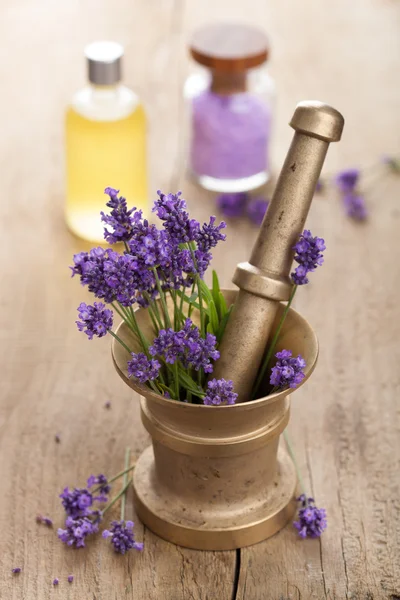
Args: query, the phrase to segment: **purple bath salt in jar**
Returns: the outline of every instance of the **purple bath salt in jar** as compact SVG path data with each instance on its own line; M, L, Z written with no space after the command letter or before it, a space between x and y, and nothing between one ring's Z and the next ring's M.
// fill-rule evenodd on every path
M251 26L229 23L205 26L195 32L190 43L190 52L197 64L197 70L186 80L184 94L190 106L190 124L189 160L190 170L202 187L217 192L244 192L260 187L269 179L269 150L273 102L275 89L273 81L266 71L265 65L269 52L268 40L264 32Z

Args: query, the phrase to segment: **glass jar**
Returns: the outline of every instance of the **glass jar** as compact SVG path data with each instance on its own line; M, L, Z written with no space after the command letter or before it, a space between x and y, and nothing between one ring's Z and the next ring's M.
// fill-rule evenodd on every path
M194 33L190 46L191 55L199 65L194 73L187 79L183 93L190 106L189 165L192 173L202 187L216 192L245 192L259 187L269 180L269 149L272 121L272 109L275 93L275 86L265 67L269 51L268 41L264 33L258 29L243 25L219 24L202 28Z

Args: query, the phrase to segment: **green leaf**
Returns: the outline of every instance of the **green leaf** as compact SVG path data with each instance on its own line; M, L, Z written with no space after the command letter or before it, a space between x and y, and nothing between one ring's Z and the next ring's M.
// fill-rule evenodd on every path
M219 318L219 320L222 316L221 314L220 297L220 289L219 282L217 274L215 270L213 270L212 273L212 295L214 302Z
M219 328L219 320L216 308L215 307L213 300L209 306L210 325L212 326L213 332L217 332Z
M220 312L220 319L222 320L225 316L228 311L227 305L224 297L222 293L223 292L219 292L219 296Z
M233 305L231 305L222 320L219 326L218 331L216 336L217 338L218 343L220 343L223 337L225 329L231 313L233 309Z
M219 320L217 311L214 302L213 297L208 287L203 280L200 280L200 291L208 306L210 320L212 327L214 331L218 331L219 325Z
M193 297L197 298L197 292L196 294L192 294L190 297L184 294L183 293L182 291L178 290L177 289L177 295L181 298L183 294L183 297L184 301L191 305L195 308L199 310L200 309L200 305L193 300Z
M206 329L207 333L211 333L211 334L215 335L215 333L212 326L211 322L210 321L207 325Z

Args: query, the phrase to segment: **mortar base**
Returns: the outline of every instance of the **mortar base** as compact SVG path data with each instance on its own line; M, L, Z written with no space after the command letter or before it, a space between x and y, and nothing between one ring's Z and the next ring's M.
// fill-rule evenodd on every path
M153 449L150 445L140 456L135 468L133 480L135 508L138 516L148 528L162 538L181 546L201 550L231 550L255 544L270 537L283 528L294 515L296 508L296 503L294 498L297 482L296 474L292 461L283 447L279 447L277 475L266 494L266 501L261 505L251 506L251 498L239 513L237 507L230 513L229 505L222 507L197 507L189 507L185 509L183 498L178 501L175 495L170 495L166 489L159 486L156 478Z

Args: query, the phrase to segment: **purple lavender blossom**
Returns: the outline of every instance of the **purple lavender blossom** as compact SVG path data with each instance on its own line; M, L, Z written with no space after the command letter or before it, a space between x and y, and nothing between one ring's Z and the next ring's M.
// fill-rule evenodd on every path
M234 404L237 398L238 394L233 391L233 383L231 380L219 379L220 380L214 379L208 381L207 388L207 393L202 402L206 405L230 405Z
M139 354L131 353L132 359L128 363L128 376L137 379L140 383L144 383L156 379L158 376L161 365L157 360L153 359L148 359L144 353L137 353Z
M54 586L57 586L59 584L59 580L58 578L54 578L53 583Z
M21 571L22 570L21 567L15 567L12 569L12 573L15 574L19 574Z
M262 197L254 197L250 199L247 208L247 212L248 216L253 223L260 226L263 220L269 204L268 200Z
M211 373L213 369L211 360L217 360L220 356L219 352L215 349L216 343L216 339L214 335L207 333L205 339L201 338L199 329L194 325L190 319L186 319L185 324L183 329L177 332L170 328L165 330L160 330L158 337L154 339L152 346L150 346L149 351L152 356L162 356L167 363L172 364L179 360L186 369L193 368L197 371L203 367L205 373Z
M81 517L85 517L91 514L90 508L93 503L93 496L87 489L73 488L71 491L67 486L59 496L62 500L62 504L68 516L75 518Z
M98 532L98 523L92 521L86 516L79 518L73 518L72 516L68 516L65 523L66 529L58 528L58 536L61 541L69 546L75 546L76 548L85 547L85 539L90 535Z
M340 191L344 193L350 192L354 191L359 179L360 175L360 169L356 168L346 169L341 171L337 174L335 178L335 182Z
M97 477L93 475L90 476L87 481L87 486L89 489L94 486L97 486L98 488L96 491L99 495L92 499L99 502L108 502L108 495L111 489L111 487L108 483L106 476L100 473Z
M216 246L219 241L223 241L226 239L226 235L220 232L222 229L226 228L226 224L223 220L219 225L215 226L214 224L216 220L216 216L211 216L208 224L204 223L202 227L197 236L196 240L198 249L204 252L209 252L212 248Z
M104 304L100 302L94 302L93 306L81 303L78 308L78 315L81 320L76 322L79 331L84 331L90 341L94 336L103 337L112 327L113 323L112 310L106 309Z
M352 193L348 193L343 196L343 201L346 212L349 217L355 220L359 221L363 221L367 219L368 214L364 196L354 194Z
M400 159L388 155L384 155L381 160L383 164L387 165L388 167L393 173L398 174L400 173Z
M72 583L74 579L74 576L73 575L69 575L67 579L69 583Z
M295 388L301 383L305 376L303 371L306 366L306 362L299 354L297 358L292 358L292 352L288 350L282 350L275 355L278 360L276 364L271 370L270 383L275 388L282 390L288 387Z
M158 190L156 194L160 197L155 201L153 210L164 223L164 229L168 232L170 240L178 244L190 242L196 240L200 227L198 222L189 218L186 202L180 197L183 192L178 192L176 195L172 194L165 194Z
M41 515L37 515L36 519L37 523L46 525L48 527L52 527L53 525L53 524L52 520L48 517L43 516Z
M216 200L217 206L224 216L232 218L237 218L243 215L245 210L247 199L247 195L244 193L225 193L219 195Z
M136 301L136 294L152 290L155 284L154 277L147 267L143 268L143 262L141 257L133 256L126 254L122 255L110 249L105 250L101 247L92 249L89 253L84 252L74 255L73 259L72 276L79 275L81 284L85 286L99 299L104 299L107 304L117 300L128 306Z
M298 520L293 523L294 527L298 530L299 536L303 539L307 537L314 538L320 537L322 533L327 527L326 510L322 508L318 509L315 505L315 502L313 498L307 498L305 494L303 494L297 498L297 500L302 508L299 509Z
M291 275L293 282L297 285L303 285L309 282L306 274L313 271L324 262L322 251L326 249L325 243L323 239L318 237L313 237L310 230L305 230L294 247L295 252L294 260L300 264Z
M104 530L102 534L103 539L104 538L112 537L111 542L113 544L115 552L122 554L124 554L131 549L135 549L140 551L143 550L143 543L135 542L133 530L134 524L132 521L126 521L122 520L112 522L110 530Z
M127 242L132 236L136 226L139 224L142 218L142 211L138 210L134 207L128 211L126 199L122 197L118 197L119 190L113 188L107 187L104 192L109 195L110 199L106 204L111 210L110 216L101 211L101 220L112 228L112 232L104 227L104 238L111 244L119 242Z

